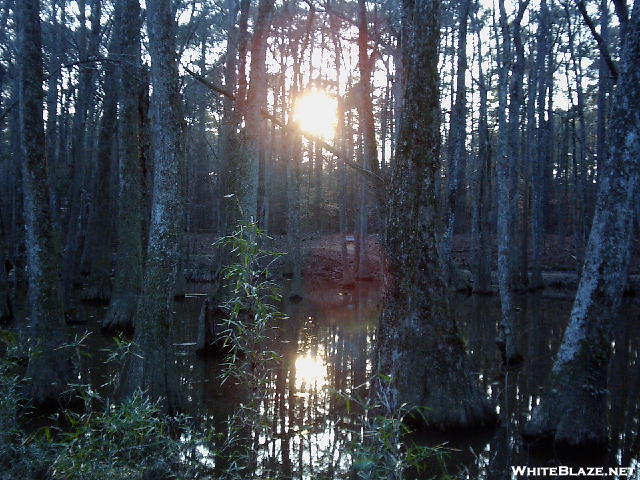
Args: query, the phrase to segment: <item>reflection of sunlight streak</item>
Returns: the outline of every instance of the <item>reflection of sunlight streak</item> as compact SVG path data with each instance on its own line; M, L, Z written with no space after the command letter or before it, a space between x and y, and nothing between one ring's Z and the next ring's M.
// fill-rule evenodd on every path
M295 103L293 115L295 121L302 130L310 134L318 136L325 139L329 139L333 137L337 123L337 101L321 90L313 89L298 98Z
M295 361L296 373L296 389L302 389L303 386L321 389L326 385L327 379L327 367L321 358L307 354L302 356L298 356Z

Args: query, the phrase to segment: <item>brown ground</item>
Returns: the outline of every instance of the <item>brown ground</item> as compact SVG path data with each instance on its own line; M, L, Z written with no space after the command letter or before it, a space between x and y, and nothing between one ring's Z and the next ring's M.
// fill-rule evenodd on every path
M340 234L330 234L319 236L309 236L303 239L304 271L305 278L327 281L339 281L342 276ZM573 241L571 237L563 238L557 235L546 235L542 257L542 271L572 274L578 273L582 262L577 261L574 255ZM190 237L189 246L191 268L202 281L206 279L208 266L213 264L214 249L212 245L216 239L210 234L197 234ZM461 269L469 269L472 252L470 235L456 235L454 239L453 255ZM379 279L380 267L380 245L378 235L369 235L368 241L371 271L374 280ZM286 237L276 235L268 248L278 251L286 251ZM636 274L640 271L637 253L635 254L631 266L631 272ZM496 268L497 249L494 245L492 256L492 270ZM350 244L349 252L353 269L354 246Z

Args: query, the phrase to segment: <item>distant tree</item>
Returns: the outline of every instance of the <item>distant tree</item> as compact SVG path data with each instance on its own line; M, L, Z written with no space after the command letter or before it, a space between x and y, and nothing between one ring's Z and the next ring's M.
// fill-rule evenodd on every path
M440 121L438 85L438 47L440 35L440 0L404 0L402 47L403 70L405 75L404 102L395 160L391 169L391 177L387 192L387 238L384 253L386 294L377 335L377 369L382 376L374 391L387 393L391 409L396 409L405 403L412 407L427 406L426 422L435 427L469 427L488 424L495 419L495 414L469 367L469 361L447 298L447 289L442 273L442 262L437 247L435 191L435 178L439 169L440 139L439 127ZM382 380L390 376L389 386Z
M108 61L104 63L104 70L102 116L97 133L96 163L92 169L92 193L87 224L86 240L83 249L81 265L86 284L81 293L81 298L89 300L109 300L111 296L112 238L113 223L109 220L112 207L112 167L115 161L114 143L116 139L118 96L118 69L115 61L130 58L122 56L122 42L125 37L121 32L121 27L124 20L122 5L116 4L112 32L108 47Z
M117 7L127 14L121 16L123 41L122 48L123 61L119 64L117 81L119 89L118 151L119 156L117 216L116 228L118 244L112 300L103 327L107 328L124 329L133 327L133 320L143 277L143 216L145 211L143 203L143 175L141 157L141 141L139 105L142 89L148 87L138 78L142 72L140 34L141 20L139 0L119 0Z
M510 133L517 135L517 110L520 105L514 105L514 117L510 123L507 114L507 102L509 87L509 77L510 57L512 53L511 34L507 18L504 0L499 0L501 43L499 49L498 112L499 134L497 150L497 210L498 282L500 298L501 312L497 342L505 363L516 363L521 357L518 347L518 337L516 329L515 307L512 293L514 239L514 220L512 171L517 167L517 159L509 157L509 153L517 152L516 139L508 137ZM514 24L519 25L528 2L520 2L519 11ZM518 102L518 86L514 84L514 92L512 102ZM514 72L514 83L521 82L521 72Z

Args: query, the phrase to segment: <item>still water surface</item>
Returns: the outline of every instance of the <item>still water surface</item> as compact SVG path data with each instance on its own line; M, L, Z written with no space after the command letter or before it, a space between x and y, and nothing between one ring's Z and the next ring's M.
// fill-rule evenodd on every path
M299 303L284 302L282 308L288 317L275 328L271 347L282 358L268 379L269 391L259 410L266 424L254 431L252 449L257 453L256 476L276 478L317 479L347 479L350 460L347 445L355 439L361 427L351 401L345 402L345 397L366 398L367 379L371 376L376 326L381 302L379 284L365 281L346 293L333 284L318 284L308 288L306 297ZM419 478L441 478L447 474L470 479L497 479L514 478L510 472L510 465L550 466L555 465L596 466L637 464L638 452L638 399L640 387L640 363L637 359L639 336L637 305L630 301L616 331L616 351L610 369L612 442L610 454L605 458L576 461L561 458L554 452L537 452L521 442L518 433L539 397L569 314L571 301L547 298L538 293L518 297L518 328L525 361L521 367L507 371L502 368L495 344L496 322L499 318L498 298L494 297L455 295L452 306L472 358L472 365L489 396L493 399L501 420L496 429L463 433L415 434L411 440L430 446L443 445L448 450L443 461L434 459ZM226 420L246 398L247 391L231 382L220 385L221 357L197 357L193 345L196 338L196 322L203 297L194 296L176 304L179 332L177 339L180 369L188 395L190 414L220 429L226 429ZM103 375L99 356L94 356L86 372L95 385ZM110 339L97 333L90 336L90 349L96 351L108 345ZM86 307L91 325L96 326L103 310Z

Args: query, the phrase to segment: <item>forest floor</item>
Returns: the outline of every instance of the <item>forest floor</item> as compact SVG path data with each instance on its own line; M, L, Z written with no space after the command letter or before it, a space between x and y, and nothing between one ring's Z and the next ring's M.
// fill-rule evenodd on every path
M339 282L342 277L341 250L341 234L308 235L302 239L303 260L303 273L307 281ZM547 287L575 290L583 259L576 259L572 236L564 238L558 235L547 235L543 246L542 263L543 279ZM212 236L208 234L199 234L191 237L190 244L191 270L195 281L206 281L206 276L201 269L212 264L214 249ZM456 262L464 274L470 278L469 271L473 253L471 235L461 234L454 237L453 255ZM380 239L378 235L372 234L368 238L370 280L380 280L382 263ZM640 262L635 248L630 271L631 275L630 290L640 291ZM270 248L274 251L286 251L286 236L274 236ZM355 245L348 242L348 252L353 270L355 266ZM494 244L492 254L492 271L496 270L497 249Z

